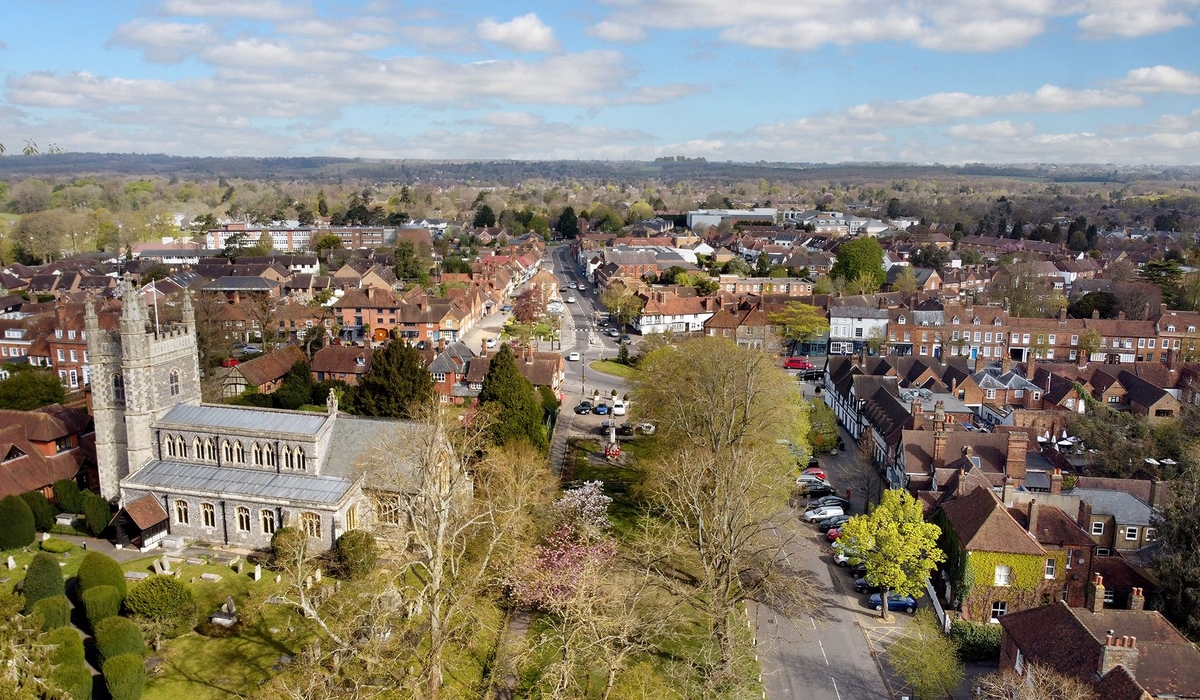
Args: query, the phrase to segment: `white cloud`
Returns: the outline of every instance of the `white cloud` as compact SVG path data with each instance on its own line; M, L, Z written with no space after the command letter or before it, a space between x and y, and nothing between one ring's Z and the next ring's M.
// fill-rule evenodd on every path
M205 46L216 42L219 38L208 24L191 24L176 22L161 22L138 19L116 28L109 41L110 45L137 49L141 50L148 61L159 63L171 63L180 61L189 56L193 55Z
M1194 8L1195 3L1187 0L1139 0L1133 3L1097 1L1098 6L1079 19L1077 24L1087 38L1104 39L1112 37L1136 37L1164 33L1176 28L1193 25L1193 19L1186 13Z
M281 0L165 0L161 7L161 13L172 16L230 18L239 18L266 21L276 21L292 19L309 14L310 10L306 5L290 4Z
M1129 71L1126 77L1117 84L1121 87L1130 90L1142 92L1160 92L1194 94L1200 93L1200 75L1165 65L1140 68Z
M646 34L642 27L635 24L621 23L609 20L603 20L585 29L585 33L603 40L616 43L639 43L646 40Z
M999 139L1011 139L1027 137L1036 132L1033 124L1028 122L1017 124L1005 120L982 124L959 124L949 128L946 132L953 138L971 141L993 141Z
M478 23L477 32L480 38L500 45L517 52L557 52L561 47L552 28L544 23L534 12L517 17L507 22L501 23L490 17Z

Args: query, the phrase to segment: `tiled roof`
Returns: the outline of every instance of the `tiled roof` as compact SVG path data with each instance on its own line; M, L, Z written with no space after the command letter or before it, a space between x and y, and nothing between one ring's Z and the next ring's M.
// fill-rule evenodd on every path
M1055 506L1039 503L1036 530L1033 534L1041 545L1089 547L1095 543L1078 525L1074 519ZM1028 528L1030 507L1029 503L1018 503L1008 509L1011 516L1024 528Z
M155 496L149 494L135 500L123 508L139 529L144 530L168 519L168 515Z
M374 349L352 346L328 346L316 351L311 366L314 372L349 374L363 374L369 370ZM358 359L363 358L363 363L359 364Z
M270 353L239 364L233 369L243 376L250 385L258 387L280 379L286 375L296 363L306 359L299 347L292 345L286 345Z
M941 509L966 550L1022 554L1045 555L1045 550L1009 514L1000 501L990 489L977 488L971 493L943 504Z

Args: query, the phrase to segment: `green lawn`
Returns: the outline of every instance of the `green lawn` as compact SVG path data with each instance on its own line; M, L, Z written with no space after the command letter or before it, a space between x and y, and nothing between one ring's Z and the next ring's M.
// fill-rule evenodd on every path
M589 368L599 372L620 377L627 380L635 377L637 373L636 369L616 362L611 360L597 360L589 363Z

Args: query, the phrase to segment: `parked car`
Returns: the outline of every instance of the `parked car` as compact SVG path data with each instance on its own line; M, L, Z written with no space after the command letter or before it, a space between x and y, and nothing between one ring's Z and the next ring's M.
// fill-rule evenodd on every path
M790 357L785 360L784 366L786 369L811 370L815 368L813 364L806 358L794 357Z
M857 562L859 563L849 565L848 572L853 578L860 578L865 576L867 569L865 562Z
M916 601L910 596L902 596L897 594L889 593L887 597L888 609L893 611L902 610L908 613L913 613L916 608ZM879 592L871 595L868 601L870 606L877 611L882 610L881 595Z
M621 334L619 337L619 342L622 343L627 344L631 341L631 337L626 334Z
M832 528L826 533L826 537L828 541L833 542L837 540L841 535L841 531L837 528Z
M578 286L576 282L570 282L568 286L569 286L570 289L577 289Z
M796 485L821 485L830 486L829 482L822 476L817 476L812 474L804 473L796 478Z
M611 328L605 332L609 337L616 338L620 337L620 333L616 328Z
M239 364L239 360L234 358L227 358L222 361L222 367L228 368L233 367Z
M485 344L486 349L494 349L498 346L498 341L496 337L491 337L486 339Z
M635 433L635 428L630 422L626 421L619 426L618 430L618 434L624 436L633 436Z
M822 497L836 493L831 485L824 483L807 483L805 484L798 484L798 488L803 495L811 499Z
M569 303L576 303L576 299L575 296L571 295L566 298L566 302Z
M593 410L594 406L590 401L584 400L577 405L574 410L576 414L581 415L590 414Z
M811 469L820 467L819 461L815 454L809 457L806 469Z
M869 593L878 594L880 591L880 586L868 584L865 578L860 577L855 579L853 586L855 591L858 593Z
M802 516L806 521L811 523L838 515L844 514L843 509L839 506L823 506L808 511Z
M833 546L835 564L841 567L853 566L861 563L862 559L856 552L849 549L840 542L836 542Z
M844 514L839 516L835 516L818 522L818 527L821 531L826 532L834 528L839 528L849 520L852 517Z
M811 468L811 467L804 470L801 475L804 476L813 476L823 481L828 482L828 478L825 472L819 468Z
M610 411L609 407L605 402L601 402L596 404L593 410L594 413L598 415L609 415Z
M572 361L580 361L580 357L581 357L579 352L572 352L567 355L567 360Z
M840 496L834 495L827 495L809 502L809 508L831 505L836 505L842 507L844 511L849 510L850 504L848 500Z
M643 422L636 424L635 428L640 431L646 435L652 435L655 433L656 427L653 423L647 422Z
M622 399L617 399L613 401L612 411L613 416L622 416L626 414L626 405Z
M501 311L506 312L510 312L513 308L511 304L506 304L501 307Z
M577 288L579 292L585 292L587 289L584 285L580 284Z

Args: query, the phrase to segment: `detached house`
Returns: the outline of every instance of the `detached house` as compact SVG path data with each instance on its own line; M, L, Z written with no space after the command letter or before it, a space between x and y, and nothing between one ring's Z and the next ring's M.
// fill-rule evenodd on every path
M655 290L642 294L646 300L640 315L632 321L632 326L643 335L668 332L678 333L703 332L705 324L717 311L719 306L715 297L684 296L673 290Z
M352 346L329 346L320 349L314 356L311 366L314 380L319 381L336 380L343 381L352 386L357 384L357 379L369 370L374 349Z

